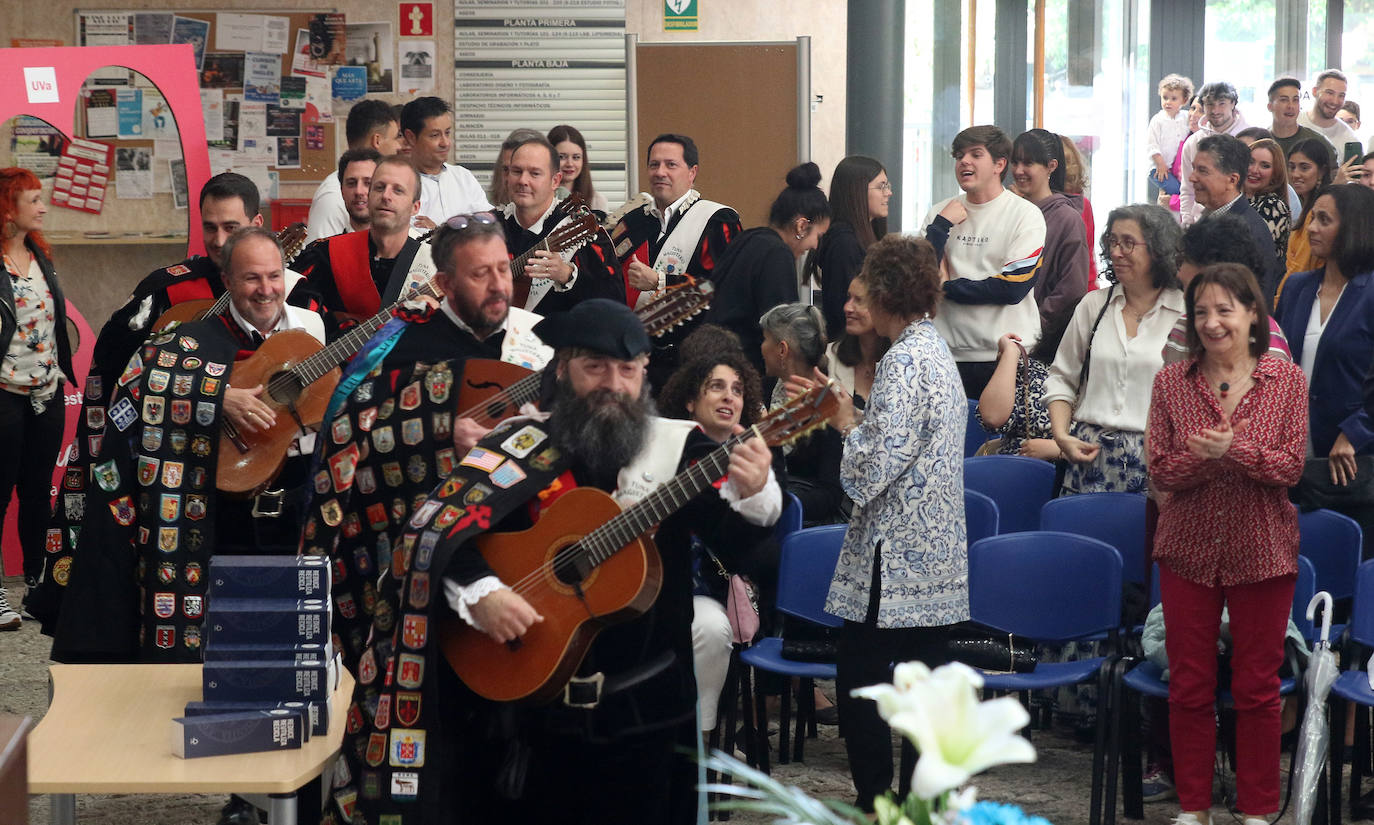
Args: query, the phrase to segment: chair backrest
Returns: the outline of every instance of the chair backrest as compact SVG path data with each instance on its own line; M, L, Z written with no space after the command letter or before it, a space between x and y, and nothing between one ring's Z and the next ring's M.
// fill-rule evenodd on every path
M1374 560L1360 564L1357 572L1352 614L1348 626L1355 641L1366 647L1374 647Z
M1303 637L1310 642L1316 639L1320 631L1320 613L1317 614L1317 622L1309 621L1306 617L1306 609L1313 596L1317 592L1315 567L1310 560L1300 556L1298 560L1298 574L1295 586L1291 617Z
M976 491L965 489L964 494L964 501L967 530L967 542L970 546L977 540L998 534L999 526L999 513L996 503L989 497Z
M1114 547L1098 539L1062 532L1029 531L984 538L969 548L969 589L972 620L991 627L1044 642L1064 642L1114 630L1120 625L1122 566L1121 557Z
M1146 497L1142 494L1118 492L1102 492L1071 495L1049 500L1041 509L1039 530L1068 532L1100 539L1115 547L1122 556L1124 581L1144 583L1146 559L1145 534Z
M987 431L983 429L977 415L978 399L968 399L968 415L966 427L964 454L965 458L974 456L977 451L990 437Z
M1319 509L1299 515L1300 554L1311 560L1316 574L1316 588L1330 593L1334 600L1348 598L1354 595L1356 571L1361 561L1362 547L1362 530L1354 519L1331 510Z
M775 527L775 537L780 542L785 539L787 535L802 528L804 515L802 504L796 495L790 492L784 492L783 501L783 510Z
M966 458L964 465L965 487L987 495L998 505L1000 534L1038 529L1040 521L1040 513L1043 506L1052 497L1055 472L1054 465L1042 460L1021 456L998 455Z
M846 531L847 525L827 525L801 529L787 535L782 542L779 568L777 606L779 610L791 616L829 627L840 627L844 620L824 612L824 606Z

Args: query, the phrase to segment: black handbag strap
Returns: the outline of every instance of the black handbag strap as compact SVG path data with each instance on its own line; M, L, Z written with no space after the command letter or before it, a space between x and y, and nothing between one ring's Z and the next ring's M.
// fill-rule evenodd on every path
M1080 372L1076 396L1080 399L1083 392L1090 373L1090 367L1092 350L1091 349L1096 332L1112 301L1117 284L1112 284L1108 292L1107 298L1097 316L1091 328Z

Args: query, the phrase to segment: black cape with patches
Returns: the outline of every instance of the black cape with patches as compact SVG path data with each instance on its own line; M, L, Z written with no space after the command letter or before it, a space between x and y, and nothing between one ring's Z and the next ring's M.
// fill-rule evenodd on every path
M85 454L84 466L68 470L59 499L58 524L73 546L61 576L51 576L67 586L62 608L53 623L53 659L64 662L200 661L200 626L214 533L214 482L222 398L239 344L218 318L186 324L153 338L107 387L108 407L89 405L99 411L82 422L104 430L99 449ZM73 506L67 495L80 496L80 504Z

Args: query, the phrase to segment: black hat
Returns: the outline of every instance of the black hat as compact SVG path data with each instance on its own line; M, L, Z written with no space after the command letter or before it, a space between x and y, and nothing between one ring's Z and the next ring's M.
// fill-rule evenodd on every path
M642 322L626 304L606 299L589 299L579 303L570 311L548 317L536 324L534 331L545 343L556 350L567 348L588 349L617 359L630 360L651 350L651 344Z

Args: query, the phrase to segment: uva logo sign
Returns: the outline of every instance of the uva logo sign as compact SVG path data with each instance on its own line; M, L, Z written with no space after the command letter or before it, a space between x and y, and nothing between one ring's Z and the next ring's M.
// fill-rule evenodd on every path
M54 67L25 67L24 71L27 99L29 103L55 103L59 102L57 81Z

